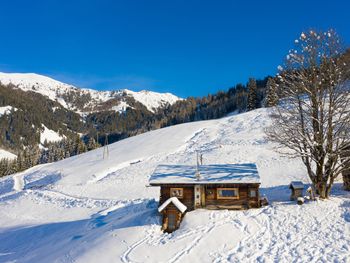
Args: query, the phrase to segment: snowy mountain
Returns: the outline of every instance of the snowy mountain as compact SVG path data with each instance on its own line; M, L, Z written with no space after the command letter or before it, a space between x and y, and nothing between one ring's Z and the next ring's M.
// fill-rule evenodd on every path
M102 107L104 110L116 107L117 112L126 107L131 107L131 105L125 105L125 98L129 97L142 104L150 111L153 112L159 107L163 107L168 104L172 104L181 99L180 98L170 93L161 93L146 91L135 92L125 89L113 91L99 91L91 89L81 89L74 86L53 79L48 77L32 73L0 73L0 82L4 85L12 84L16 88L26 91L32 91L48 97L50 99L59 103L66 108L80 113L83 112L88 112L99 111ZM110 103L107 108L102 106L107 102L113 99L118 99L112 104ZM124 103L124 107L118 107L118 105Z
M300 160L282 157L274 151L275 145L267 141L263 130L270 125L267 109L260 109L243 114L233 115L220 119L182 124L149 132L120 141L109 146L109 157L103 158L102 148L58 162L34 167L24 172L0 179L0 262L197 262L345 262L349 261L350 239L350 194L341 190L340 181L336 183L331 200L305 203L302 207L289 200L288 184L293 180L301 180L308 184L305 176L306 172ZM211 210L200 209L187 213L179 229L171 234L162 233L160 219L157 209L159 194L159 187L147 187L149 177L158 164L195 164L196 150L201 150L205 164L246 163L256 163L262 180L261 192L269 198L270 206L243 211Z

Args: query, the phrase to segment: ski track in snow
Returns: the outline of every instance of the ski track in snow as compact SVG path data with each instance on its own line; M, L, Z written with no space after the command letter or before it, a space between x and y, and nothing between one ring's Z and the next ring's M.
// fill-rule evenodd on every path
M134 149L135 153L119 161L120 153L113 155L113 148L126 147L136 148L141 144L146 148L145 139L150 140L150 133L143 137L134 137L128 145L121 146L123 142L112 144L110 160L102 160L99 150L95 151L97 161L88 158L93 152L55 164L32 168L22 173L0 179L0 211L5 211L0 221L9 227L0 227L0 262L97 262L119 262L274 262L350 262L350 195L336 186L331 200L308 203L301 206L289 201L289 191L287 185L291 180L302 179L304 171L299 161L286 159L273 152L273 145L267 142L262 131L269 123L264 109L253 112L205 122L190 124L194 126L185 136L180 144L172 135L162 138L164 145L160 144L152 151L142 154ZM204 164L216 163L256 162L262 177L262 192L268 196L271 203L267 207L242 211L207 211L202 209L187 213L179 229L171 234L161 233L159 218L153 198L158 198L159 189L146 187L149 175L159 163L173 163L194 164L196 150L203 152ZM175 134L189 126L176 126L169 129ZM59 239L55 239L57 222L61 222ZM14 238L11 231L15 231L23 242ZM49 207L52 215L44 215ZM46 230L34 231L42 227Z

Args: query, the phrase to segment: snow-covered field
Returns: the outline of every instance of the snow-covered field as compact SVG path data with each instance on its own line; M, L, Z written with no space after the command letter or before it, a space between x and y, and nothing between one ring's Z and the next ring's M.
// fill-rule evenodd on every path
M330 200L307 203L301 206L289 201L289 181L300 179L307 183L303 166L299 160L283 158L273 150L274 145L265 140L263 129L269 125L266 108L246 113L215 120L183 124L154 131L120 141L109 146L109 159L103 159L103 148L55 163L34 167L23 173L0 179L0 262L350 262L350 193L341 190L341 181L337 182ZM160 229L160 218L157 212L159 187L147 187L149 177L157 165L162 163L179 164L195 164L196 150L203 152L204 164L256 162L262 181L261 191L270 199L270 205L264 208L241 211L216 211L198 210L187 213L180 229L171 234L162 233Z

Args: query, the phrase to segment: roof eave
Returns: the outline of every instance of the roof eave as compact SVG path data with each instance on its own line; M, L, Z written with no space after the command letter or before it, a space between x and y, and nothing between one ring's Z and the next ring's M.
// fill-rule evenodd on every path
M197 181L199 182L167 182L151 183L148 185L153 186L171 185L196 185L201 184L212 185L229 184L261 184L261 182L203 182Z

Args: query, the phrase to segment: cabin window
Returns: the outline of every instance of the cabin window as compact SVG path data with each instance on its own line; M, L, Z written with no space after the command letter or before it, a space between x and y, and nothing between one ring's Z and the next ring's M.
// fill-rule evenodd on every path
M170 188L170 197L184 198L183 197L183 188Z
M239 199L239 193L238 188L218 188L217 191L217 199Z
M254 189L250 189L249 194L250 197L255 198L257 195L256 190Z

